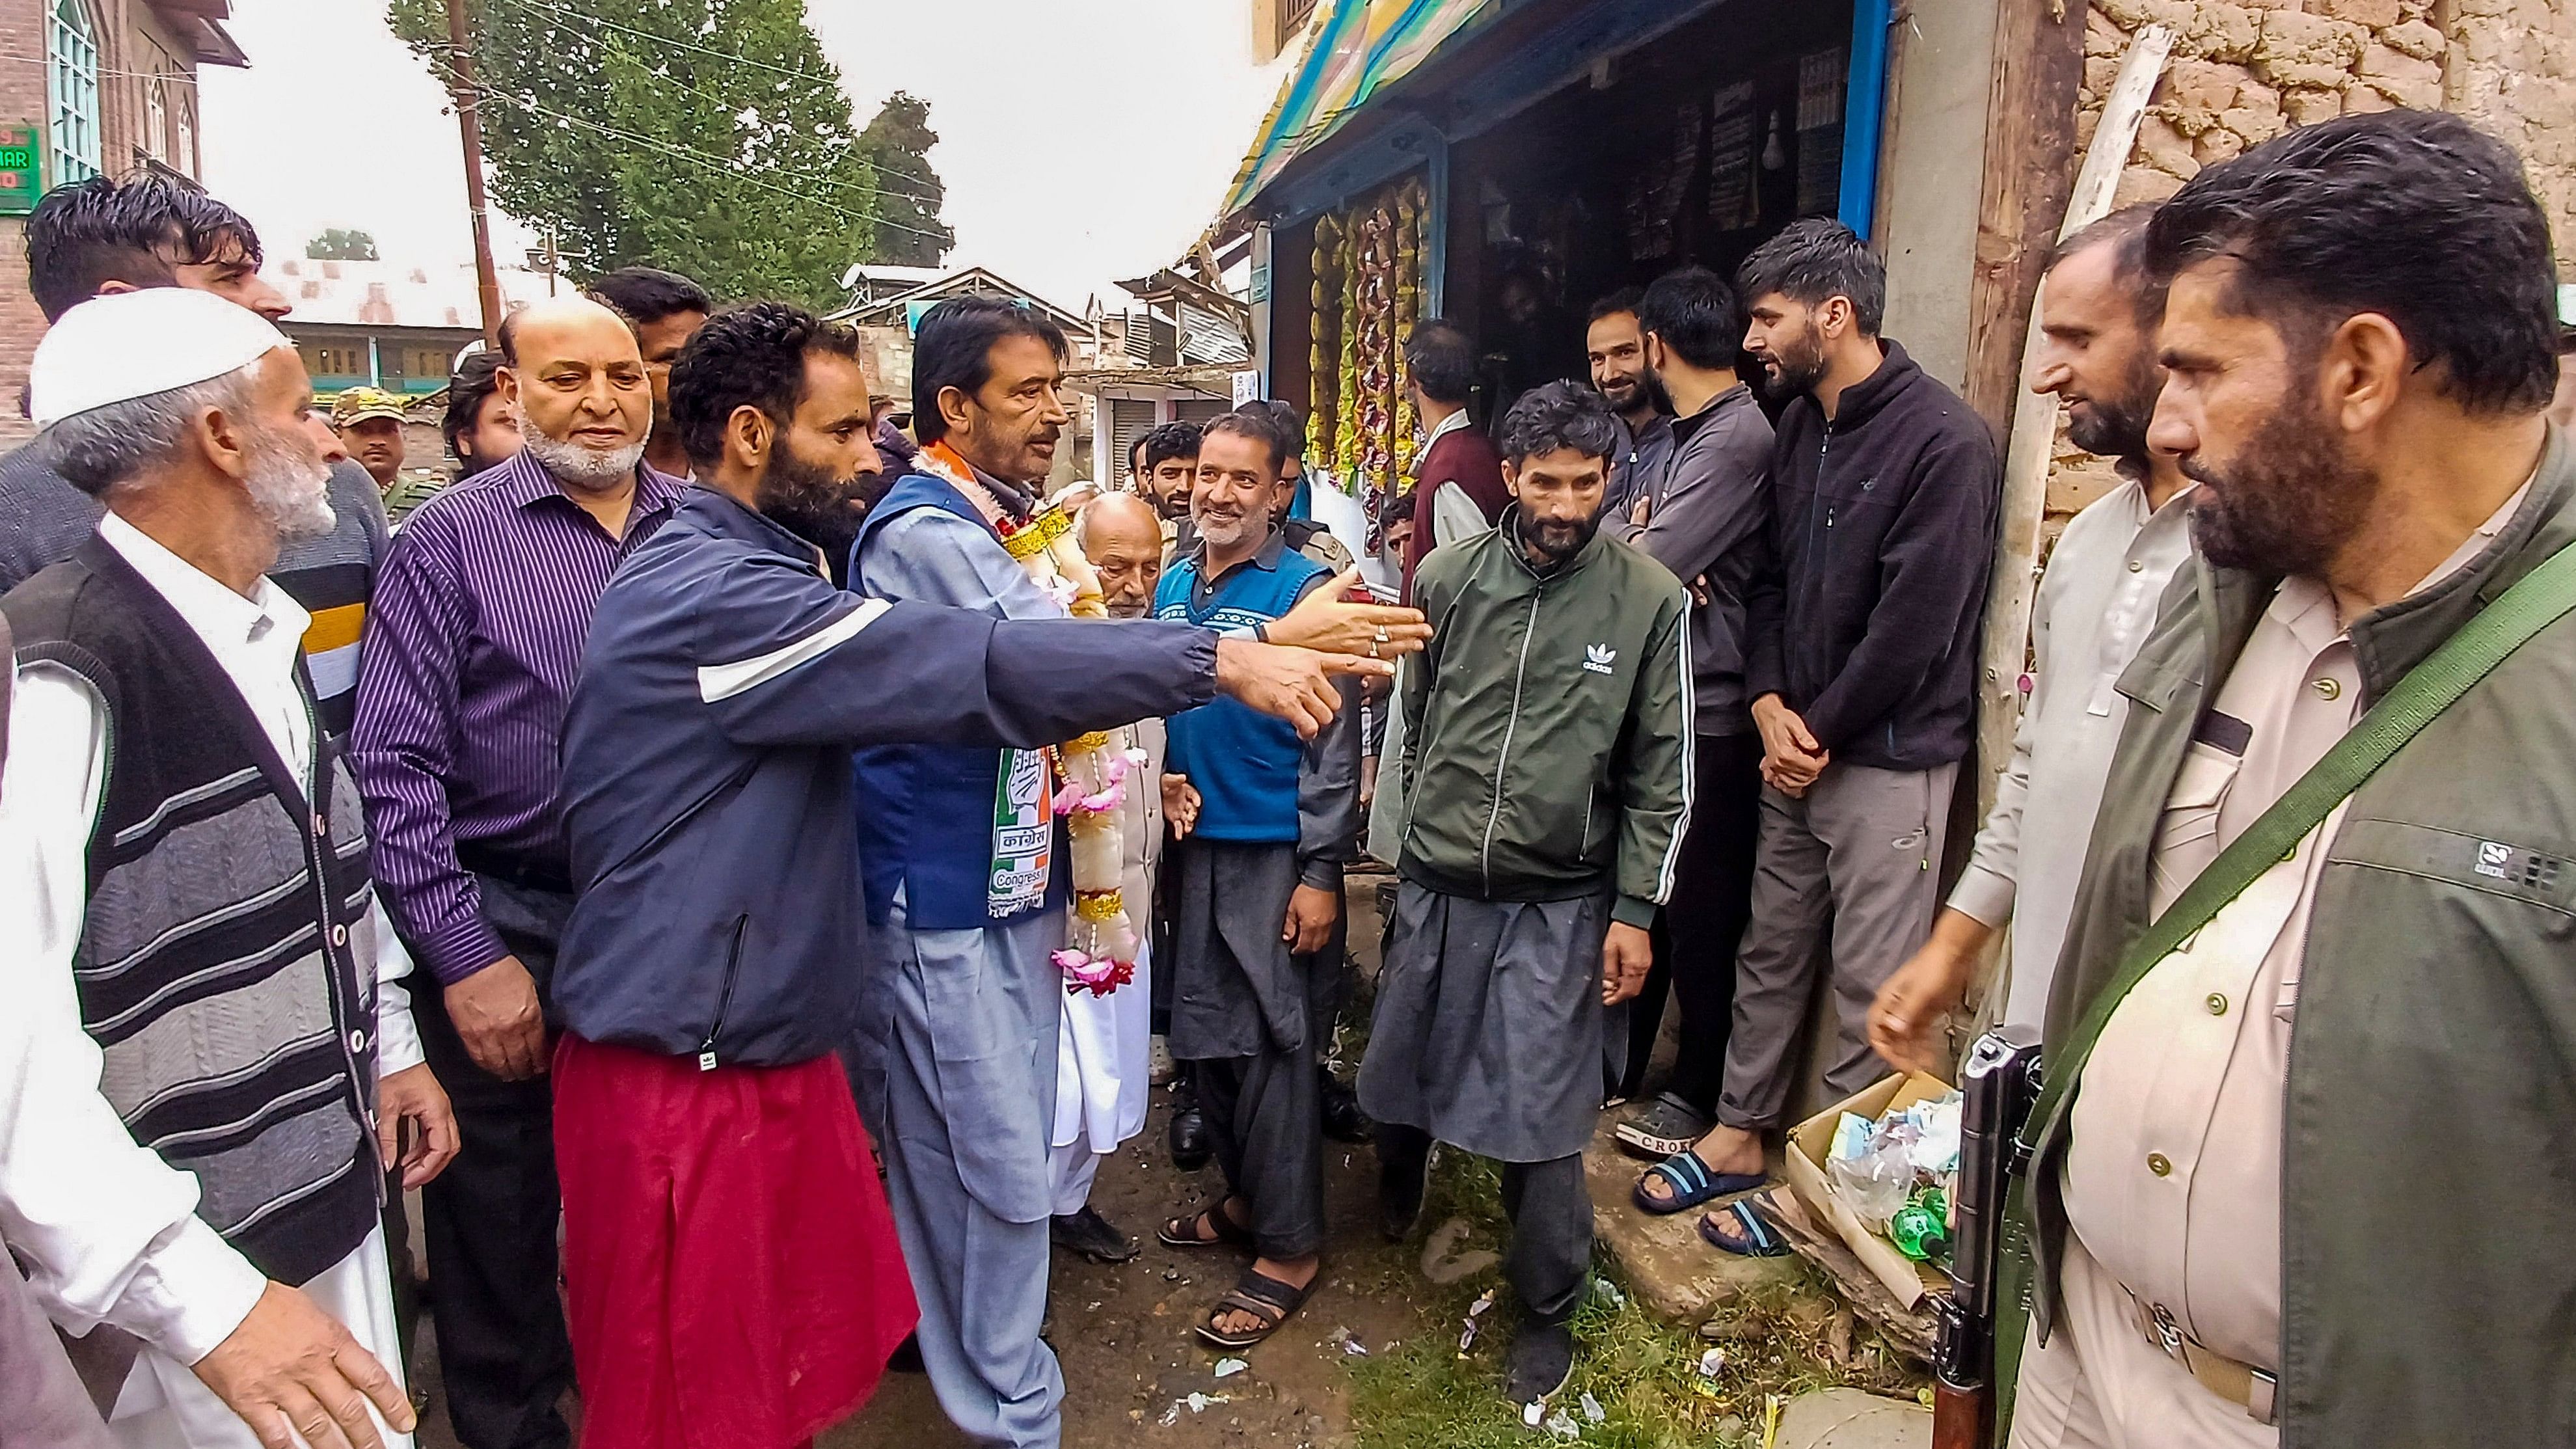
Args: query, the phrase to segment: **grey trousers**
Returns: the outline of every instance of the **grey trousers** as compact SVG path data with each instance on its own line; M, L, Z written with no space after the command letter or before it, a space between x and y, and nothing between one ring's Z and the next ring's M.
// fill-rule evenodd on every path
M1501 1197L1512 1231L1503 1272L1519 1298L1528 1321L1550 1324L1565 1322L1580 1304L1589 1282L1594 1236L1593 1202L1586 1186L1583 1157L1579 1153L1540 1163L1502 1162ZM1419 1128L1382 1122L1377 1129L1376 1147L1383 1172L1392 1177L1418 1177L1434 1139Z
M1053 1194L1048 1145L1053 1118L1061 979L1045 954L1060 937L1058 920L1048 916L981 931L907 930L900 905L890 923L871 934L872 973L858 1044L860 1105L882 1153L888 1198L919 1306L917 1343L939 1404L971 1443L1001 1449L1058 1449L1064 1381L1057 1358L1039 1335L1046 1312Z
M1891 1070L1867 1044L1866 1017L1880 987L1927 938L1939 903L1938 873L1957 764L1903 773L1836 763L1799 800L1763 788L1751 920L1739 950L1733 1024L1717 1118L1727 1126L1760 1131L1782 1126L1820 955L1830 922L1830 966L1837 1031L1823 1081L1837 1099L1869 1087Z

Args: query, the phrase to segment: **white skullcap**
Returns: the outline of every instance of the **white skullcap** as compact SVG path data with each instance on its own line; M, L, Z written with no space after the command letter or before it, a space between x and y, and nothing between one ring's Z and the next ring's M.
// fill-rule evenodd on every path
M74 306L52 325L35 350L29 385L31 418L41 427L96 408L219 378L259 360L268 351L293 345L269 320L216 294L173 286L98 296Z

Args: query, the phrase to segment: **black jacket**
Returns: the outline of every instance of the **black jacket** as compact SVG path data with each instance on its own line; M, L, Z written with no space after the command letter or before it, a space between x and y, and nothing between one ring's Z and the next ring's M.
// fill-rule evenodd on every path
M1921 371L1895 342L1882 339L1886 360L1872 376L1844 391L1830 423L1811 394L1793 400L1778 421L1772 468L1774 571L1748 592L1748 695L1779 693L1837 762L1900 770L1928 769L1963 758L1973 741L1978 634L1998 525L2000 465L1988 426L1951 391Z

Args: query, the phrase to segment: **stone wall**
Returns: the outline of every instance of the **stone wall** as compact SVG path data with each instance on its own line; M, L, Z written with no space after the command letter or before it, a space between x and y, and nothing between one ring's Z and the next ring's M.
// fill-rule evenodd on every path
M2119 205L2167 197L2199 171L2302 123L2400 105L2454 110L2518 148L2560 241L2562 278L2576 280L2568 260L2576 242L2576 0L2092 0L2087 18L2085 76L2079 106L2078 147L2089 144L2131 33L2152 22L2172 27L2177 42L2117 191ZM2066 450L2050 483L2051 518L2069 514L2109 486L2111 475L2098 461Z

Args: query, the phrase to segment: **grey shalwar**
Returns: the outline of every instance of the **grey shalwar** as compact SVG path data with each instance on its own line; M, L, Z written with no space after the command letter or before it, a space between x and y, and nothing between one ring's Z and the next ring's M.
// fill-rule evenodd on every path
M916 1339L942 1409L975 1443L1050 1448L1059 1443L1063 1380L1055 1355L1039 1335L1046 1309L1052 1202L1049 1149L1056 1095L1061 976L1048 957L1063 938L1063 916L1051 911L987 930L910 930L900 900L887 927L872 932L859 1055L860 1107L883 1155L886 1188L921 1313Z
M1358 832L1359 722L1355 689L1344 686L1341 710L1304 751L1297 779L1298 840L1266 844L1183 838L1175 848L1178 875L1174 897L1174 998L1168 1040L1173 1056L1195 1064L1196 1089L1229 1190L1244 1199L1258 1252L1273 1260L1294 1260L1318 1251L1324 1238L1320 1082L1316 1058L1329 1038L1348 919L1340 912L1321 951L1295 954L1281 937L1288 907L1299 884L1339 893L1343 866Z
M1064 989L1050 955L1064 940L1064 912L1047 910L978 930L914 930L899 895L889 922L873 931L857 1048L859 1104L884 1156L887 1192L921 1310L917 1336L926 1369L944 1411L976 1444L1051 1449L1060 1442L1063 1381L1054 1353L1039 1336L1046 1305L1053 1195L1050 1167ZM951 513L924 507L896 517L863 545L860 573L869 594L984 610L1004 618L1060 617L1062 612L1007 555L991 533Z
M1588 1279L1594 1223L1580 1156L1595 1130L1601 1082L1624 1069L1626 1008L1601 1003L1601 949L1610 920L1611 891L1551 902L1478 901L1405 881L1400 885L1390 943L1379 982L1375 1026L1359 1079L1361 1107L1379 1124L1381 1160L1412 1172L1435 1139L1503 1163L1503 1204L1514 1229L1505 1273L1533 1319L1557 1323L1574 1310Z

